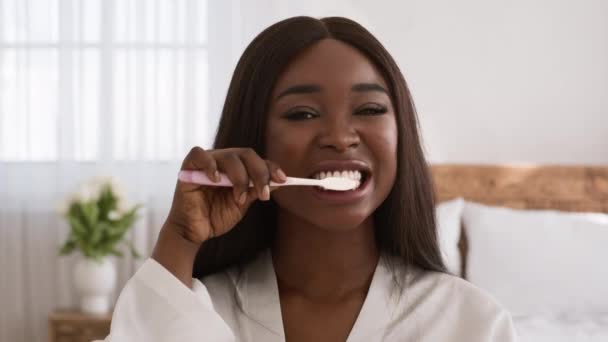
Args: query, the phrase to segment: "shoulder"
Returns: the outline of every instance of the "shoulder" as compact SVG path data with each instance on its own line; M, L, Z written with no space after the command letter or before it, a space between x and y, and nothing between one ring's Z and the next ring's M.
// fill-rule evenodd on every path
M438 290L444 290L453 294L457 294L461 298L466 301L480 304L486 306L495 308L497 310L503 310L500 305L490 294L479 288L470 282L460 277L445 273L426 271L423 276L427 278L429 282L434 283Z
M438 272L414 269L410 272L411 276L408 285L408 290L415 294L423 294L456 308L465 311L469 314L476 314L481 316L494 315L498 315L507 312L491 295L464 279L450 274Z
M408 272L408 285L401 297L402 309L414 316L416 321L435 324L445 330L451 332L452 336L460 336L472 340L513 341L515 335L510 314L488 293L469 282L461 278L445 273L413 269ZM472 338L474 334L476 338Z

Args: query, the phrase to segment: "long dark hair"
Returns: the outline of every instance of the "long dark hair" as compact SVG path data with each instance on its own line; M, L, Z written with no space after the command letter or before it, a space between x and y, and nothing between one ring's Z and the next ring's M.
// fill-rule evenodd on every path
M258 35L245 50L238 63L230 84L213 148L252 147L260 156L265 157L265 134L266 118L272 91L278 77L286 65L297 53L321 40L331 38L347 43L365 54L377 67L387 82L395 111L398 130L397 167L396 181L388 197L374 213L376 240L380 252L394 257L388 259L394 269L396 261L406 266L415 266L427 270L445 272L437 241L433 185L420 142L418 122L414 105L404 78L396 63L378 40L359 24L346 18L334 17L319 19L307 17L294 17L274 24ZM251 260L258 252L271 246L276 228L276 204L272 200L267 202L255 201L244 217L229 233L205 242L200 248L194 267L193 276L199 278Z

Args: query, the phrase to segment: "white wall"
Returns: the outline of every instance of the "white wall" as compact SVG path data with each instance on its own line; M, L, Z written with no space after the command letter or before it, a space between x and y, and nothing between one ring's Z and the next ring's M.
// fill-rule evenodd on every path
M281 18L302 14L315 16L340 15L352 17L368 27L385 45L399 63L411 87L418 110L429 159L435 162L497 163L515 162L536 163L565 163L608 164L608 0L512 0L508 1L486 0L423 0L389 1L352 0L334 1L288 1L277 7L278 1L265 0L268 6L245 4L242 10L243 42L247 42L267 25ZM260 8L274 8L274 12L266 10L264 16L248 14L261 13Z

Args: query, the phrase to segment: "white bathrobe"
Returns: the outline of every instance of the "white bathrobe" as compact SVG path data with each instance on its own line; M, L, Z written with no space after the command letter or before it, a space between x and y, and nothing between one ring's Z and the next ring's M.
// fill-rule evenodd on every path
M187 288L168 271L153 259L147 260L122 290L113 314L110 336L106 337L106 342L159 341L249 341L272 342L285 340L276 279L269 251L265 251L242 270L240 277L236 268L193 281L193 289ZM393 341L465 342L488 341L515 341L516 339L510 315L489 296L469 283L457 277L440 273L417 270L410 270L409 284L404 291L394 291L394 277L382 258L375 271L365 302L348 338L347 342Z

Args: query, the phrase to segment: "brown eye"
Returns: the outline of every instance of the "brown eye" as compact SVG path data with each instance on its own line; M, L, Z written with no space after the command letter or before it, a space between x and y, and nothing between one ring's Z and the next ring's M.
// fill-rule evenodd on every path
M291 121L300 121L312 119L319 117L319 114L311 110L306 110L303 108L299 108L286 113L282 116L284 118Z
M290 113L283 116L285 118L291 121L300 121L312 119L318 116L318 115L308 112L293 112L295 113Z
M388 109L384 106L368 106L361 109L356 112L357 115L370 115L372 116L377 115L381 115L387 113Z

